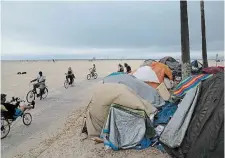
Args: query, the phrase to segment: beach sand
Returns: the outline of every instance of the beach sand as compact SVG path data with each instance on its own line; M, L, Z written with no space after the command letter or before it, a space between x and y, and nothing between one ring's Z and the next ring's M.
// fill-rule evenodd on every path
M149 148L145 150L122 150L117 152L113 151L104 151L104 144L96 144L91 140L87 139L81 142L80 132L82 124L82 118L87 104L84 102L88 97L89 88L93 85L112 72L117 71L117 66L120 62L122 64L125 62L131 66L133 70L139 67L143 60L126 60L122 61L116 60L106 60L92 61L73 60L69 61L56 61L55 63L51 61L22 62L18 61L3 61L1 69L1 83L1 92L8 94L8 97L14 96L18 96L24 99L29 89L29 81L35 78L40 70L41 70L46 77L49 90L49 95L46 99L41 101L37 100L37 107L32 111L33 121L31 125L27 128L20 122L10 133L10 135L2 141L2 157L39 157L44 158L49 157L60 158L64 157L69 158L77 157L81 158L102 157L144 157L161 158L168 157L168 155L164 154L153 148ZM76 77L75 86L66 90L63 86L65 79L64 73L66 72L68 67L72 67ZM97 72L100 79L87 81L86 76L94 63L96 64ZM17 72L22 72L24 71L28 73L24 75L17 75ZM215 61L209 61L210 66L215 66ZM217 64L223 66L223 61Z
M6 93L10 96L17 96L24 97L29 89L29 82L33 79L37 77L39 71L42 71L44 76L46 76L46 83L50 90L53 90L63 86L65 79L65 74L70 66L71 67L76 76L76 80L79 81L86 80L86 77L89 72L89 68L93 68L92 67L94 63L96 65L97 71L99 77L104 77L112 72L117 71L119 63L124 64L122 63L126 62L132 66L132 70L138 68L142 62L141 60L130 60L126 61L108 60L100 60L91 62L86 60L74 60L68 61L56 61L55 63L51 61L31 61L27 62L13 61L9 62L5 61L2 62L2 70L1 68L2 73L1 77L2 87L2 92ZM24 75L17 75L17 72L28 72Z

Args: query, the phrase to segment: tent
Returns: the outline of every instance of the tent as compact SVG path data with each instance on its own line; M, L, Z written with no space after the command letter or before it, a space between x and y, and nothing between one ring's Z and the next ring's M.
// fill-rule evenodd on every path
M156 90L147 84L142 81L138 80L138 79L131 75L125 74L121 74L123 75L111 76L106 77L103 79L103 83L118 83L123 84L127 86L132 89L135 93L143 99L144 99L151 103L153 106L158 107L163 106L165 102L164 101L160 96Z
M175 148L171 148L164 144L164 148L168 153L174 157L179 158L190 158L194 157L199 158L199 157L210 158L224 158L224 73L219 73L210 78L206 80L200 85L199 94L197 99L196 106L192 114L192 118L191 119L184 137L179 146Z
M91 136L100 136L100 134L108 116L109 110L111 105L113 104L117 104L122 106L125 107L136 110L141 110L145 111L148 116L156 111L155 107L151 105L151 103L139 97L129 88L126 85L114 83L107 83L103 84L96 84L93 88L92 86L93 92L93 93L88 105L86 115L86 120L84 126L87 130L88 135Z
M145 60L140 66L140 67L147 66L148 66L152 64L152 62L156 62L156 61L152 59L147 59L149 60Z
M152 62L152 64L150 65L152 69L156 74L158 78L160 83L162 83L164 80L165 76L171 80L173 79L172 74L172 72L168 66L162 63L158 62Z
M165 57L159 60L161 61L158 61L164 64L169 66L168 67L172 70L181 71L181 64L172 57L168 56Z
M148 66L143 66L145 67L141 67L136 70L133 74L133 76L134 76L140 80L147 82L152 82L159 83L159 80L156 74L152 69L152 68Z
M131 73L133 75L138 79L142 81L143 81L149 85L154 88L157 88L159 85L159 80L156 74L152 69L150 66L144 66L142 67L141 67Z
M113 149L114 150L133 148L143 149L144 148L148 147L151 143L150 138L152 138L155 136L155 132L153 126L151 126L151 123L144 110L136 110L124 107L117 104L113 104L110 109L107 120L106 122L102 133L101 136L104 140L104 145ZM142 143L144 140L145 144Z
M157 62L152 62L151 65L141 67L131 73L135 76L135 77L145 82L149 85L154 88L156 88L161 84L159 83L165 82L166 77L167 78L170 80L172 80L173 79L172 72L167 65ZM157 76L157 80L156 78Z

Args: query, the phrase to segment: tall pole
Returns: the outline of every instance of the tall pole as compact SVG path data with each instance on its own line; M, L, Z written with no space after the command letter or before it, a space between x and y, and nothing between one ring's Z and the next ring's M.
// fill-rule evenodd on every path
M190 76L191 74L190 54L189 37L189 31L188 20L187 5L187 1L185 0L180 0L180 12L181 30L181 49L182 55L181 53L182 59L182 79L184 79Z
M201 16L201 25L202 41L202 52L203 66L204 68L208 67L207 53L206 38L206 33L205 20L204 5L204 1L202 0L200 0L200 4Z
M216 56L216 67L217 67L218 55L217 53Z

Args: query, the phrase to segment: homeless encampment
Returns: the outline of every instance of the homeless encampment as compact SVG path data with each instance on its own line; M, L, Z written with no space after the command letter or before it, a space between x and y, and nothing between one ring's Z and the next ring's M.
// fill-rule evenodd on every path
M135 93L143 99L144 99L151 103L153 106L158 107L159 107L165 104L165 102L160 96L158 92L153 88L147 84L131 75L125 74L120 74L122 75L108 76L103 79L103 83L118 83L123 84L127 86L132 89Z
M224 73L219 73L208 79L204 81L199 85L199 89L196 87L189 91L184 98L190 97L194 99L189 99L189 101L193 100L193 102L188 104L188 101L184 102L179 105L177 110L165 129L162 134L160 139L166 151L174 157L181 158L223 158L224 156ZM179 110L179 108L186 108L185 110ZM187 105L191 108L187 109ZM186 110L188 113L185 113ZM192 94L196 94L195 96Z
M155 107L151 105L151 103L139 97L129 88L126 85L114 83L106 83L102 84L98 84L94 87L93 88L93 94L88 106L86 114L86 118L85 125L87 129L87 132L89 136L100 136L101 133L104 125L108 116L110 107L115 104L124 107L135 110L140 110L145 112L147 116L148 116L156 111ZM127 117L127 122L129 119L129 117ZM142 128L147 128L144 126L142 126Z

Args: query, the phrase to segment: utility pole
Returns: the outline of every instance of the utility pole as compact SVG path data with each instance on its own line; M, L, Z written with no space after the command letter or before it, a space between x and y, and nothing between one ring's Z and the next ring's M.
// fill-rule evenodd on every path
M181 53L182 65L182 79L184 79L190 76L191 74L190 54L189 37L189 33L188 18L187 5L187 1L185 0L180 0L180 12L181 30L181 49L182 55Z
M204 5L204 1L202 0L200 0L200 4L201 16L201 25L202 41L202 52L203 66L204 68L208 67L207 53L206 38L206 33L205 20Z

